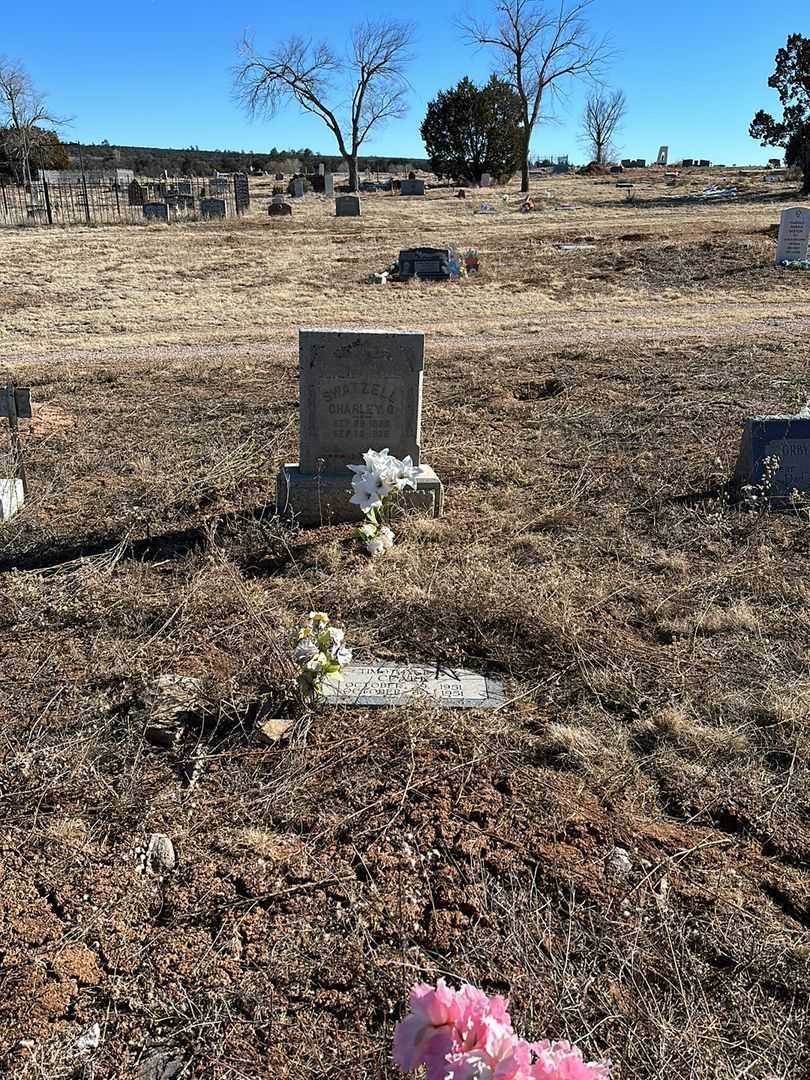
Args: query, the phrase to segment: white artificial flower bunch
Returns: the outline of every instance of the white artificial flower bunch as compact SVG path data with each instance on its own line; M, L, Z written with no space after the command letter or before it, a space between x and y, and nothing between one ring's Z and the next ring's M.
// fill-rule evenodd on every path
M299 668L298 685L303 697L313 701L321 691L324 678L330 676L340 679L344 665L351 663L352 651L344 645L345 631L331 625L328 613L311 611L304 625L298 631L292 658Z
M384 555L394 544L394 533L390 526L390 516L393 503L400 493L408 488L416 489L420 468L414 465L410 454L401 460L390 454L387 448L380 451L368 450L363 456L363 464L348 466L354 474L352 482L353 493L350 502L360 508L365 517L364 523L355 530L355 535L364 542L365 550L372 556Z

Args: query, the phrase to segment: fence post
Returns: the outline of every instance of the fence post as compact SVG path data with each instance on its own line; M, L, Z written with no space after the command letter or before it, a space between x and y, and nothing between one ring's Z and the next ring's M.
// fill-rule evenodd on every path
M43 177L43 190L46 210L47 218L49 225L53 225L53 219L49 191L49 184Z
M235 172L233 175L233 187L235 210L237 216L241 214L237 186L237 175Z
M9 211L4 179L0 178L0 190L2 193L4 207L4 211L7 217L9 215Z

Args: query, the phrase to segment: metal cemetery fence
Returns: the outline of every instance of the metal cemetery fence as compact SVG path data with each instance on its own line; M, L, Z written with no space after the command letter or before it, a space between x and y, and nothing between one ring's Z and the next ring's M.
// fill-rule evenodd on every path
M158 203L168 206L168 220L192 220L213 215L201 212L200 200L224 200L226 217L245 213L250 204L249 182L245 173L226 177L160 180L133 180L130 184L92 181L85 178L63 182L36 180L29 187L12 184L0 177L0 226L25 226L91 224L141 223L149 219L143 204Z

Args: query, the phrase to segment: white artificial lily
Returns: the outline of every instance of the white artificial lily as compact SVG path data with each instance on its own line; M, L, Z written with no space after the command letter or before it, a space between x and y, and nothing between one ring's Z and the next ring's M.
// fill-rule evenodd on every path
M418 477L421 472L421 467L413 465L412 456L408 455L401 460L394 458L391 459L391 475L394 485L401 491L408 487L416 490Z

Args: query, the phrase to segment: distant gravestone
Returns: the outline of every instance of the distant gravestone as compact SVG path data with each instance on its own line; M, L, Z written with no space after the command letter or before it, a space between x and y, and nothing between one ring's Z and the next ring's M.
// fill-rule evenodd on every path
M330 198L334 196L334 178L332 173L325 173L323 178L324 182L324 195Z
M352 475L347 466L361 462L364 451L387 448L399 459L409 454L416 465L420 463L422 376L424 361L424 334L411 332L301 329L299 335L300 409L299 462L282 467L277 479L277 513L293 514L302 525L358 520L362 517L358 507L349 503ZM416 491L403 496L405 502L438 516L442 511L443 487L432 468L423 464Z
M320 176L324 176L325 174L325 167L324 163L319 163L318 166L318 175Z
M192 195L193 191L192 182L189 180L179 180L177 183L177 190L180 195Z
M250 198L249 181L246 173L235 173L233 179L235 208L238 215L248 211L250 204Z
M227 190L228 182L227 178L221 177L214 177L209 180L209 193L213 196L224 194Z
M398 262L400 280L408 280L414 277L430 280L447 280L451 277L450 266L450 249L426 248L400 250Z
M409 664L381 663L377 664L350 664L344 667L341 680L328 678L324 681L322 696L324 703L332 706L389 707L420 704L450 708L496 708L506 701L502 684L466 669L453 668L438 664Z
M169 206L164 202L143 203L142 209L144 217L147 221L157 221L167 223L169 219Z
M810 494L810 409L806 409L797 415L780 415L751 417L745 421L740 449L734 473L734 483L746 485L761 485L766 467L766 459L776 460L778 466L767 490L764 494L776 497L786 497L796 490L804 494Z
M425 196L425 180L410 179L401 181L400 192L400 196Z
M796 207L781 211L777 249L775 260L777 265L784 262L801 261L807 259L808 241L810 237L810 208Z
M304 195L304 181L300 178L294 178L292 186L292 194L294 198L302 198Z
M268 207L268 215L272 217L285 216L292 216L292 206L285 202L283 198L279 202L274 198L270 205Z
M127 188L128 200L130 206L143 206L144 202L144 189L136 180L132 180Z
M336 212L336 216L361 216L360 198L356 195L343 195L336 198L335 202Z
M204 220L223 219L226 217L226 202L222 198L209 198L200 199L200 215Z
M480 186L483 188L487 188L491 187L492 181L491 175L488 173L482 173L480 180Z
M666 166L668 162L668 146L662 145L659 149L656 164L660 166Z

